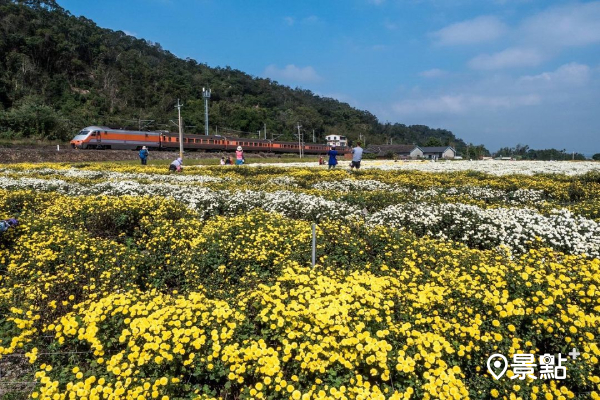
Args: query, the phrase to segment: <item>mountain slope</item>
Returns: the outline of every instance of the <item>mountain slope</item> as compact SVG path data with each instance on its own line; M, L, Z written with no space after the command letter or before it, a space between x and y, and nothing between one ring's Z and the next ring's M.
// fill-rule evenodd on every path
M443 145L453 145L460 151L466 144L447 130L399 124L381 124L370 112L358 110L336 100L317 96L308 90L289 88L269 79L257 78L230 68L212 68L190 59L182 60L162 48L159 44L129 36L122 32L99 28L91 19L73 17L54 1L31 0L25 1L0 0L0 54L6 54L0 60L0 136L5 138L42 137L53 139L68 139L81 127L94 124L153 129L177 129L168 121L177 117L174 107L179 97L185 105L181 112L188 132L202 133L204 129L204 110L201 87L209 87L213 90L210 102L210 132L228 133L255 132L266 127L269 135L274 134L281 139L292 139L299 122L309 137L314 130L321 142L325 135L334 133L346 135L353 139L365 134L370 143L381 143L392 137L395 143L414 143L423 145L435 137Z

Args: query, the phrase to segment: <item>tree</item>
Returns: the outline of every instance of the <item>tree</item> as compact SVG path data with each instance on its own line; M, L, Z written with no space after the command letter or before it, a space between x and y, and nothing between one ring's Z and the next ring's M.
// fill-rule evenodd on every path
M592 158L593 160L600 161L600 153L597 153L593 155Z
M442 142L439 138L435 137L431 137L429 138L428 138L424 145L426 147L438 147L442 146Z

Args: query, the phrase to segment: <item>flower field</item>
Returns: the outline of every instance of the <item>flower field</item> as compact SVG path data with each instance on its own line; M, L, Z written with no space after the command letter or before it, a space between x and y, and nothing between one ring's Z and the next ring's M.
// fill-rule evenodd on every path
M34 164L0 165L0 218L18 217L20 224L0 236L0 398L79 399L173 399L236 398L281 399L467 399L599 399L600 389L600 163L532 163L516 175L514 164L438 163L376 165L358 172L302 167L196 167L172 176L164 168L98 164ZM512 370L496 381L487 371L488 356L525 353L565 355L575 348L582 354L576 359L568 358L566 379L516 379ZM311 266L311 226L316 222L316 266Z

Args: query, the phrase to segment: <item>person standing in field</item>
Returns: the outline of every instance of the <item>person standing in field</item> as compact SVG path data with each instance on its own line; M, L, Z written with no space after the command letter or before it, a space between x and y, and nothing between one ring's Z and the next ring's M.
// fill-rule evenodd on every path
M332 146L330 150L328 152L329 159L328 162L328 169L330 169L335 168L335 167L337 164L337 158L338 152L336 151L334 146Z
M149 154L148 150L146 146L143 146L141 150L139 152L139 156L141 161L141 165L147 165L147 159Z
M236 159L235 163L236 165L240 165L244 164L244 157L243 150L241 146L238 146L236 152Z
M361 162L363 153L363 149L361 146L361 142L357 142L356 147L355 146L352 150L353 157L352 155L351 170L355 168L358 170L360 167Z

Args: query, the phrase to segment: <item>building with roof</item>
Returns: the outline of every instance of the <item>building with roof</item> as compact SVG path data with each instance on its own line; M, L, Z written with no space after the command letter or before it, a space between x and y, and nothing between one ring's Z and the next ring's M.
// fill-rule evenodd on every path
M344 147L348 145L348 141L347 137L338 135L327 135L326 138L327 144L330 146L340 147L340 146Z
M422 149L423 153L423 157L429 159L454 159L456 155L456 150L450 146L443 146L439 147L423 147Z
M369 145L365 151L365 153L369 154L373 154L377 157L385 158L388 157L396 157L406 159L415 159L423 157L423 150L419 146L411 145Z

